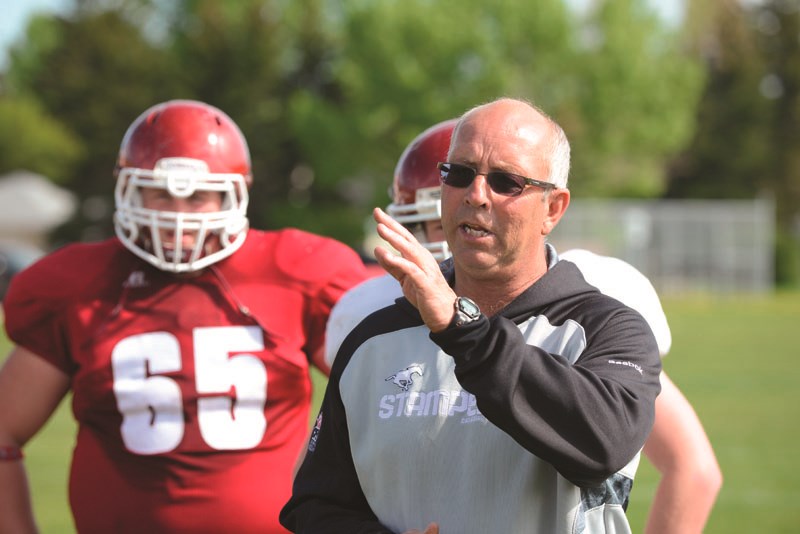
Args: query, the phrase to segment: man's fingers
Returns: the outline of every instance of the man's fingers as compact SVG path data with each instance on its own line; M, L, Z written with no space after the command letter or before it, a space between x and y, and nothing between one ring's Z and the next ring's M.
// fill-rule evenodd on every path
M385 270L397 278L397 275L401 273L400 260L403 259L392 252L381 246L376 246L374 250L374 255L380 266Z
M374 216L377 223L377 231L380 237L382 238L404 258L417 266L424 271L439 271L438 263L429 252L406 227L394 220L379 208L375 208L374 212Z
M414 237L410 235L404 235L396 229L382 223L378 223L377 228L377 234L399 252L403 254L408 254L412 252L414 247L417 243Z
M379 235L400 254L394 254L385 248L379 246L375 248L375 256L381 266L400 283L404 295L419 311L424 322L434 333L448 327L453 315L453 303L455 295L442 274L438 263L431 253L417 241L415 236L377 207L374 213ZM431 534L438 532L438 527L434 525Z
M392 218L379 208L375 208L374 213L374 217L377 223L377 233L403 255L413 252L415 249L422 248L415 236L404 226Z
M373 216L378 224L383 224L408 237L412 237L412 235L405 227L390 216L380 208L376 207L373 212Z

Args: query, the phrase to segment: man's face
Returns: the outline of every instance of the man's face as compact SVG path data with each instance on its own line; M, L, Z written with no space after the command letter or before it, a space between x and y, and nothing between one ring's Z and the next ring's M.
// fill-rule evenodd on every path
M208 213L221 211L222 203L222 194L215 191L196 191L191 195L185 198L174 197L164 188L141 188L141 194L142 208L165 212L194 213ZM167 255L176 250L176 233L174 229L163 228L158 231L161 242ZM180 238L182 246L183 255L187 257L193 249L198 238L198 231L183 230ZM206 254L216 251L220 248L218 238L214 235L206 237L205 250Z
M546 196L542 189L534 186L526 187L520 195L515 197L503 196L491 190L483 174L492 171L505 171L544 181L548 180L549 169L543 146L551 134L550 123L533 111L509 112L509 107L517 104L499 103L473 111L464 120L455 132L448 157L449 161L474 167L480 173L468 187L464 188L443 185L442 198L443 228L457 265L467 273L477 279L489 279L501 275L505 280L538 278L546 269L544 254L544 237L552 228L552 215L549 207L552 200L562 194L565 190L553 190Z

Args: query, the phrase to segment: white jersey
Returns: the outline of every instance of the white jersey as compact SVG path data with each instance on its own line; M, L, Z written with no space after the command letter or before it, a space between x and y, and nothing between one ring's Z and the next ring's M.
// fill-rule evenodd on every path
M396 279L388 274L370 279L352 288L339 299L330 313L326 329L325 346L325 362L331 366L342 343L351 330L367 316L379 309L392 304L394 300L402 296L402 290Z
M625 261L612 257L599 255L584 249L571 249L559 255L559 260L567 260L577 265L587 282L596 287L603 293L634 309L642 315L652 330L656 339L659 351L662 357L669 352L671 345L671 332L657 293L647 277ZM402 290L396 279L387 273L386 275L370 279L356 286L343 295L331 311L326 332L325 361L331 366L341 344L353 328L367 316L377 310L393 303L395 299L402 296Z
M669 352L672 340L669 326L658 295L648 278L634 267L621 259L596 254L587 250L579 249L571 249L559 255L559 260L566 260L576 264L588 283L596 287L603 293L619 301L640 313L649 325L656 339L660 355L664 356Z

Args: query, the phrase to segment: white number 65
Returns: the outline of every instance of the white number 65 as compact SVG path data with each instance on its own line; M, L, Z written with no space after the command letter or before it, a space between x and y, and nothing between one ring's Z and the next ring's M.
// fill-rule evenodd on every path
M223 450L252 448L262 440L267 424L263 410L267 394L267 371L262 361L252 354L229 356L230 352L259 351L264 349L262 330L257 326L199 327L193 330L195 382L198 395L198 423L203 440L212 448ZM178 385L172 378L155 375L178 371L182 368L180 348L175 336L167 332L152 332L129 337L119 342L112 352L113 389L122 418L121 432L124 443L130 451L140 454L156 454L171 451L179 445L184 433L183 399ZM235 401L228 395L233 387L235 391Z

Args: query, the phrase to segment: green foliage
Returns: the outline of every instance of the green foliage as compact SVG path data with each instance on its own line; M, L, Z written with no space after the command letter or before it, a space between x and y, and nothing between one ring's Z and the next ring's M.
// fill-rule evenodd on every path
M362 238L361 221L374 205L385 205L395 163L406 144L424 128L503 94L532 100L562 123L573 143L574 186L577 195L657 195L661 190L661 169L668 153L685 142L699 80L698 67L675 48L675 36L644 8L644 0L608 2L585 22L575 18L562 0L502 0L488 4L475 0L388 0L376 3L362 0L243 1L185 0L176 3L124 0L111 5L102 0L83 0L70 16L39 21L29 29L25 47L17 48L9 73L11 93L35 95L46 111L79 137L85 154L66 182L82 198L111 198L110 176L118 144L127 125L150 104L172 98L198 98L222 108L240 125L250 144L255 178L250 213L255 227L293 226L319 230L356 246ZM76 239L87 224L110 233L109 213L98 220L75 220L62 237ZM587 33L603 38L586 42Z
M760 181L776 198L778 223L783 231L788 231L794 226L795 246L800 239L800 229L796 226L800 216L800 38L800 3L795 2L771 0L759 14L761 23L758 39L759 51L765 59L765 74L759 84L760 93L770 104L769 124L764 132L769 148L769 154ZM794 281L800 283L800 276L795 276Z
M752 198L758 195L768 195L776 200L777 232L784 235L777 251L776 278L782 284L795 284L800 280L795 269L789 266L798 238L797 221L800 217L800 75L800 4L778 0L769 0L746 8L734 3L707 5L704 15L710 19L695 38L697 52L708 64L709 78L697 110L697 126L690 143L671 165L667 195L674 198Z
M30 20L26 29L25 35L20 42L12 45L9 50L10 68L4 76L4 92L11 93L21 93L30 88L33 79L41 68L40 59L54 52L63 41L62 26L58 18L45 15L35 15Z
M653 196L663 189L663 163L670 152L683 144L690 132L692 112L702 77L698 66L677 53L674 36L660 29L655 16L641 12L641 2L611 3L610 14L592 23L609 37L603 46L578 46L584 27L575 21L561 1L538 2L535 6L515 0L487 4L475 1L443 2L365 2L353 1L340 3L338 53L332 56L329 67L340 91L330 97L300 91L292 100L295 133L315 172L315 187L367 192L345 201L365 214L369 206L385 204L394 164L405 145L426 126L459 114L474 105L505 94L533 100L561 122L573 142L574 183L580 194ZM638 32L630 32L632 21L643 21Z
M674 31L663 28L657 17L640 2L632 0L602 2L597 11L590 17L584 30L583 51L578 58L578 91L573 104L581 111L571 114L577 134L573 136L574 160L571 184L577 195L597 197L658 197L664 190L664 160L684 144L693 128L692 114L703 80L703 74L699 64L688 60L681 52Z
M763 73L763 67L741 7L733 5L728 9L721 10L716 14L711 36L703 35L704 42L711 41L713 45L704 45L699 53L707 57L709 77L697 110L697 125L687 151L673 162L668 193L669 197L716 198L752 198L759 190L760 183L765 177L761 171L768 156L768 138L764 135L768 113L767 101L758 94L758 85Z
M779 230L776 235L775 256L775 282L778 287L791 288L800 286L800 239L793 237L790 233Z
M16 98L0 96L0 174L20 169L25 169L45 176L57 183L61 183L69 178L77 160L83 157L83 146L79 139L60 122L47 115L35 99L23 97Z
M83 199L98 197L111 201L113 189L113 171L119 145L126 128L145 108L160 100L178 96L165 55L144 39L139 28L132 25L119 11L80 11L72 18L53 18L47 26L48 31L39 31L41 24L32 26L26 38L30 46L20 64L13 55L9 73L9 94L13 97L24 95L36 99L50 117L58 121L80 141L81 156L63 183ZM103 232L110 233L110 210L99 215L100 220L84 219L84 213L79 211L64 240L78 240L86 227L94 224L103 228ZM54 159L65 157L54 152Z
M289 129L285 103L290 92L289 84L293 71L288 65L295 50L293 35L283 26L284 8L276 1L219 2L214 0L196 0L182 3L182 11L169 29L170 40L166 49L174 65L174 72L190 96L217 106L227 112L238 124L247 138L251 150L255 185L251 193L250 216L255 227L274 227L288 225L289 221L273 219L272 205L280 205L286 198L287 178L298 158Z

